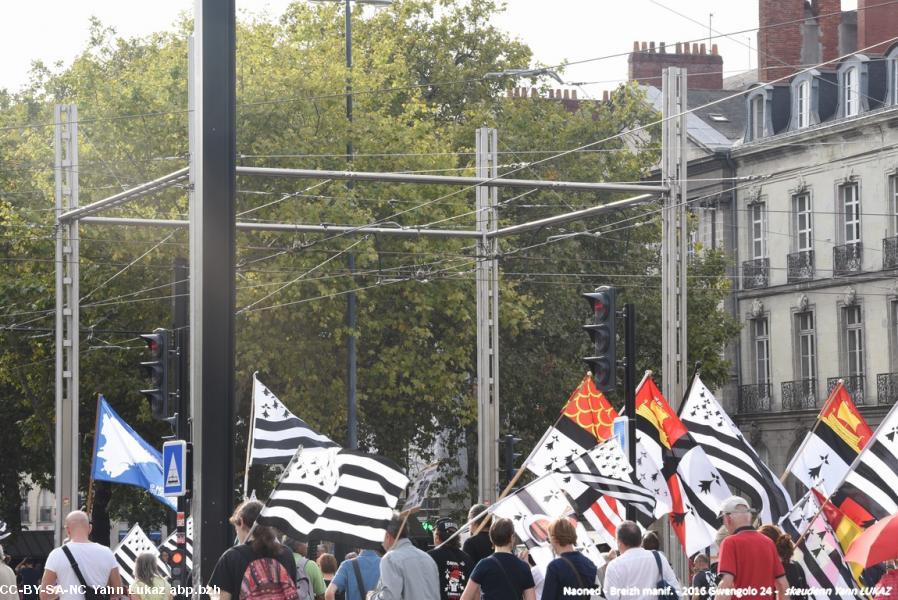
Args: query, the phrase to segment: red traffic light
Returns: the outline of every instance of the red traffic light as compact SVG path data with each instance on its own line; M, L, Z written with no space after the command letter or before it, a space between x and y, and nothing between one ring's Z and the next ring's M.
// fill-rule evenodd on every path
M184 563L184 552L177 550L170 554L169 562L173 565L179 565Z

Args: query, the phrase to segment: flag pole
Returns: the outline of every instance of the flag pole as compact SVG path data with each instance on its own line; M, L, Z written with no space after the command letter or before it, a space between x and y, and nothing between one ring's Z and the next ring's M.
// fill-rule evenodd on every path
M855 458L840 480L838 484L833 487L833 491L829 493L824 502L820 504L818 511L814 518L808 525L802 533L802 536L798 539L803 539L809 530L811 525L819 516L827 503L831 503L832 498L845 482L850 474L855 470L861 459L876 440L884 426L892 415L898 408L898 404L895 404L879 424L868 442Z
M255 414L255 395L258 370L253 373L253 388L251 396L250 418L248 424L248 437L244 477L244 501L249 497L248 488L248 483L251 464L251 451L253 444L254 436Z
M268 506L271 496L277 489L279 487L283 480L290 471L292 466L296 463L303 451L303 446L299 446L291 459L279 476L277 481L271 493L263 506L263 509ZM258 516L256 520L252 525L247 535L246 541L252 540L252 535L258 521Z
M801 454L809 440L811 435L815 433L822 420L821 418L826 409L828 408L840 386L843 386L844 380L840 378L837 383L837 385L829 396L823 407L819 411L813 426L804 439L801 445L793 455L780 478L780 482L784 484L791 471L793 465L796 460Z
M97 397L95 422L94 441L94 451L92 457L88 491L85 508L85 512L90 516L92 509L94 486L94 480L93 475L96 459L98 447L98 437L100 417L100 403L103 396L98 392Z
M693 374L688 385L680 404L676 412L678 419L681 415L684 407L691 393L693 387L700 374L702 366L702 361L696 361L694 368Z
M535 446L498 497L495 503L497 503L505 497L524 474L526 470L526 465L530 462L537 450L541 448L544 436ZM555 429L564 417L564 407L561 413L551 427ZM478 525L476 529L471 534L477 536L485 525L485 521ZM592 377L592 372L587 370L586 377ZM583 384L583 379L576 389L575 387L575 392ZM567 403L564 404L566 409Z

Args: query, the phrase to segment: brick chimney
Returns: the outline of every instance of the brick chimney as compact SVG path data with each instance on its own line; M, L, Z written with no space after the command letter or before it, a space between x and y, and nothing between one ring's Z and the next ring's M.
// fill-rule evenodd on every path
M804 17L804 0L759 0L758 63L758 72L759 80L765 82L785 76L795 72L798 68L784 65L801 65L802 36L801 22Z
M875 48L865 51L869 54L882 54L895 42L879 43L898 35L898 4L881 0L858 0L857 33L857 45L858 49L878 44Z
M717 45L713 44L709 52L705 44L683 44L677 43L675 49L662 42L658 44L636 41L633 46L633 50L628 59L628 69L629 79L647 85L651 85L657 88L661 88L661 76L664 69L670 67L680 67L688 70L688 88L700 90L720 90L723 86L723 59L718 53ZM668 48L675 51L668 53Z
M841 0L814 0L812 10L818 24L820 45L822 53L820 59L814 63L833 60L841 55L840 50L840 26L842 22L841 7ZM834 68L836 65L827 65L828 68Z

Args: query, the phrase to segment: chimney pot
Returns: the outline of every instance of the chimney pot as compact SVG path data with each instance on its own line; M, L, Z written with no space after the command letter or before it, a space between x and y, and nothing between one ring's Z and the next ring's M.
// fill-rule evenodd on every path
M705 55L706 53L706 46L703 42L701 45L700 43L700 54Z
M633 44L633 50L634 52L638 52L639 50L639 43L638 41L634 41Z
M660 42L660 44L659 49L660 53L666 53L666 46L665 42Z
M569 91L565 89L563 92L563 98L566 99L564 100L569 99Z
M698 44L695 44L695 42L692 46L692 53L695 54L699 54L699 49Z
M647 51L648 47L648 46L647 42L643 41L642 43L641 41L641 49L643 52Z
M717 56L719 51L718 50L718 46L717 44L713 44L711 47L711 54L715 56Z
M602 98L603 102L609 102L610 98L609 99L609 94L608 90L604 90L603 92L603 96Z
M536 87L531 87L531 91L530 96L535 98L539 96L538 91Z
M655 51L655 43L654 41L650 41L649 44L649 48L650 52L654 53Z
M682 44L679 42L678 41L675 45L675 52L676 54L680 54L683 53L682 50Z
M572 100L576 100L577 98L577 91L575 90L571 90L571 98Z

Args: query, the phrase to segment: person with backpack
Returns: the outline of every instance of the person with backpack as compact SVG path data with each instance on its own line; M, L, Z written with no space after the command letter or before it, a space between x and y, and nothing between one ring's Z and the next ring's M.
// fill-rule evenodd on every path
M529 565L512 553L514 538L514 526L511 520L505 518L493 519L489 532L490 540L495 552L477 562L460 600L535 600L535 586Z
M580 598L581 594L572 595L564 593L565 588L590 589L597 588L596 581L597 567L591 560L575 549L577 538L576 529L569 519L562 517L553 521L548 528L549 539L556 558L547 564L541 600L561 600L569 598Z
M40 600L50 600L58 597L64 600L98 600L102 598L116 598L124 596L121 579L117 562L112 552L108 547L89 541L91 526L87 513L79 510L70 512L65 518L65 528L69 541L51 552L47 559L41 585ZM95 592L95 588L108 587L119 593L101 595ZM58 586L61 593L55 594L52 589Z
M316 562L307 558L308 547L306 543L286 536L284 540L285 545L292 550L296 565L297 577L297 592L299 600L323 600L326 588L321 571Z
M607 565L603 588L606 600L661 600L681 597L681 593L679 583L667 559L661 552L656 550L650 551L642 548L642 534L638 524L632 521L623 521L618 527L616 537L618 546L619 556L615 558ZM669 593L652 593L657 589L669 589Z
M219 600L231 600L235 598L242 600L298 600L296 584L296 563L290 549L279 543L274 528L266 526L253 526L263 507L262 503L256 500L247 500L237 507L229 522L235 527L239 544L225 551L217 563L208 585L221 589ZM252 540L247 540L252 529Z
M367 593L375 588L380 577L380 567L381 557L375 550L363 549L357 557L350 559L347 553L347 558L339 567L325 594L325 600L337 600L337 593L343 593L346 600L365 600Z

